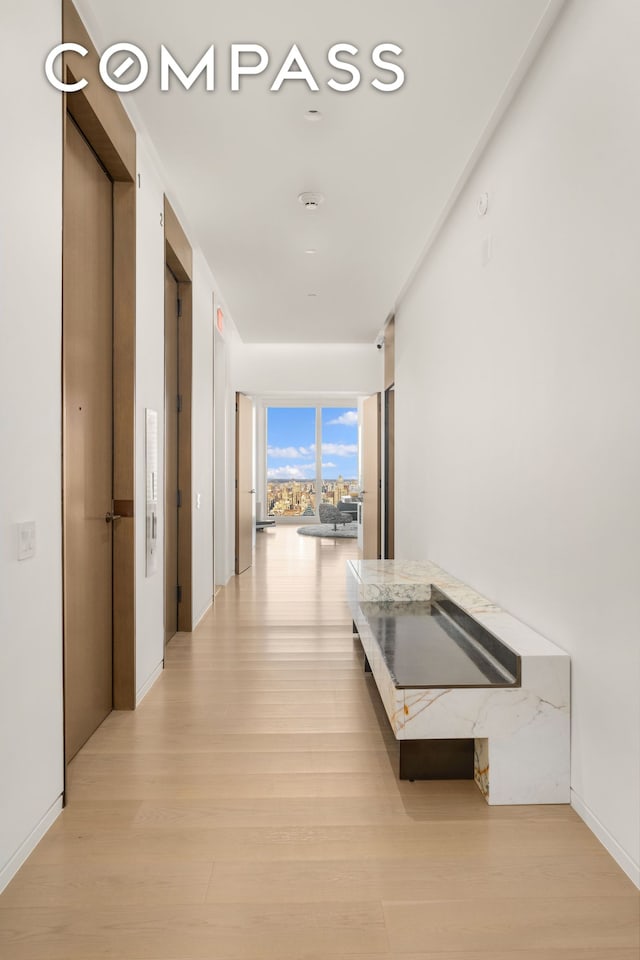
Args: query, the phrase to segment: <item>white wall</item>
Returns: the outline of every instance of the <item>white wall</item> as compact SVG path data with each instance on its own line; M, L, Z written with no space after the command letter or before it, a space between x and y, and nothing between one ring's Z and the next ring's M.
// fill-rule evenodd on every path
M267 435L267 416L268 402L260 398L254 401L255 430L254 435L254 486L256 493L254 500L256 519L263 520L268 516L266 467ZM254 529L254 543L256 532Z
M5 68L21 82L6 92L2 120L22 145L19 164L6 150L1 157L3 181L12 185L3 197L0 269L0 313L3 325L3 349L0 353L0 385L4 414L0 419L0 449L5 452L7 469L2 470L0 496L0 783L0 890L6 884L60 810L63 779L61 502L61 321L62 133L60 95L46 83L41 64L61 31L60 0L28 0L3 12L2 53ZM159 411L160 464L163 460L164 359L164 235L160 220L167 184L143 135L138 137L138 169L141 175L137 214L136 449L136 689L139 700L162 667L164 628L163 572L163 478L160 470L159 511L159 570L152 578L145 577L145 407ZM194 249L194 347L193 466L194 492L201 493L201 509L193 511L193 611L196 619L211 601L213 578L212 500L213 295L214 281L199 251ZM33 519L37 526L36 558L17 562L17 523ZM233 545L224 503L219 524L227 555ZM229 468L229 456L219 458L221 469ZM227 400L227 426L232 422Z
M143 136L138 136L138 168L141 175L141 186L138 192L137 337L137 387L136 391L137 453L136 529L137 585L137 687L139 692L145 690L161 664L164 653L163 559L164 555L164 487L162 466L164 453L164 233L160 218L166 185ZM213 347L214 325L213 301L215 280L199 248L194 245L192 289L193 317L192 368L193 397L192 402L192 614L195 624L213 601L213 539L213 388L214 366ZM145 407L156 409L159 415L160 482L159 507L158 572L151 578L145 577L145 489L144 485Z
M164 231L161 222L164 192L168 193L174 206L178 208L145 137L138 135L138 166L142 183L138 192L137 335L137 386L136 391L137 453L136 532L137 690L144 692L162 664L164 645L163 559L164 555L164 481L162 468L164 453L164 277L165 266ZM214 581L213 508L214 484L213 464L214 296L216 282L201 252L189 235L188 225L180 218L193 247L192 302L193 306L192 377L193 392L192 407L192 622L197 623L212 602ZM145 576L145 407L156 409L159 415L160 486L159 505L158 571L151 579ZM220 533L224 540L225 515L221 510ZM219 461L228 468L225 457Z
M284 344L278 343L246 344L235 340L232 353L233 389L253 395L272 395L276 393L321 394L332 393L371 394L380 388L382 372L382 351L377 350L373 344Z
M57 812L63 784L61 553L60 477L61 473L61 179L62 129L59 97L43 78L42 61L61 31L59 0L26 0L3 9L1 39L2 69L20 81L3 87L3 128L11 133L13 147L7 146L0 159L3 190L0 262L0 316L2 320L0 448L3 460L0 482L0 803L0 891ZM33 559L17 562L17 523L31 520L36 522L36 554Z
M572 656L572 781L574 805L638 884L640 856L639 560L640 526L640 378L640 287L637 282L640 247L640 193L638 185L640 74L637 67L640 7L625 0L582 0L567 7L542 54L468 184L396 315L397 557L431 558L566 649ZM480 220L476 213L477 197L486 190L490 196L489 214ZM482 267L482 243L492 234L493 258Z
M193 623L197 623L212 602L214 585L212 532L213 526L213 342L214 321L213 304L214 279L201 252L196 248L193 260L193 333L192 482L193 497L192 510L192 598Z
M235 491L234 487L235 465L235 398L231 382L231 365L229 339L233 335L233 331L227 324L224 337L214 329L214 584L221 586L226 584L234 572L235 536Z
M137 192L136 307L136 474L135 506L136 540L135 546L136 580L136 690L138 699L144 694L162 666L164 654L164 439L164 230L161 220L163 209L163 182L143 137L137 136L137 164L141 183ZM158 412L158 462L159 466L158 513L158 560L156 574L146 577L145 411L147 407Z

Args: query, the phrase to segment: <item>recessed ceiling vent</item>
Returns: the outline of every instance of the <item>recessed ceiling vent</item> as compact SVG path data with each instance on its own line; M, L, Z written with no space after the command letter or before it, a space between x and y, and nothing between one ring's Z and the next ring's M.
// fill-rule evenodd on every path
M305 192L298 195L298 200L308 212L315 212L324 201L324 195L320 193L309 192Z

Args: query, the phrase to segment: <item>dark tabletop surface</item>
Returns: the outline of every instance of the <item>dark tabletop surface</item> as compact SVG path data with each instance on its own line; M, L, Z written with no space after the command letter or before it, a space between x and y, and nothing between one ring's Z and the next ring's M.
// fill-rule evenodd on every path
M398 687L421 687L512 686L515 681L499 669L492 660L484 655L481 647L435 605L431 606L427 601L400 604L368 603L362 606L374 636L379 644L388 667Z

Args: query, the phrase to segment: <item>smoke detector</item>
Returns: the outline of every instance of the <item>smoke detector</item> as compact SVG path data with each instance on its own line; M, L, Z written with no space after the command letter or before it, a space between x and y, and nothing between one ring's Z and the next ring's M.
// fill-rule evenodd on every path
M308 192L303 192L298 196L298 200L308 212L315 212L324 201L324 195L320 193Z

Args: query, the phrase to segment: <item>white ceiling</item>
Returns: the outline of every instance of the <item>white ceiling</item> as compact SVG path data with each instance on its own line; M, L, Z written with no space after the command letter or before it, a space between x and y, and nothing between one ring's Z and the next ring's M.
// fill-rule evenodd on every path
M321 3L290 0L79 0L78 6L100 48L117 41L135 42L148 54L152 69L147 83L130 97L159 155L171 190L212 268L241 337L247 342L371 342L382 326L436 226L515 71L539 41L535 31L550 7L549 0L325 0ZM216 46L216 92L205 93L202 80L188 92L173 87L170 93L160 93L159 48L163 42L188 73L211 42ZM353 93L335 93L325 86L332 72L325 61L328 47L340 41L356 44L364 82ZM369 60L369 51L383 40L400 44L407 83L395 93L381 94L368 84L376 73ZM270 51L271 64L263 76L246 78L239 94L229 92L228 73L230 43L258 42ZM287 82L278 93L268 92L273 78L293 42L298 43L322 90L313 94L302 81ZM297 201L299 192L320 190L327 199L316 213L307 213ZM309 108L321 110L324 119L312 124L303 118Z

